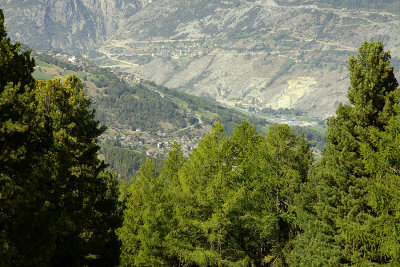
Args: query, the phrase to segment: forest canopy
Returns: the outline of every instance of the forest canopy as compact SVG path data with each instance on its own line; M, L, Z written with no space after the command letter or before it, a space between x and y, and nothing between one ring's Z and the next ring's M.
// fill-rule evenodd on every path
M265 136L260 135L249 122L242 122L230 137L225 134L220 123L216 123L212 133L206 136L187 160L183 158L181 149L177 146L170 151L163 168L158 171L150 160L142 166L137 179L130 185L122 227L117 231L122 244L121 263L126 266L159 265L238 266L323 266L400 264L399 212L400 186L399 168L400 150L399 128L400 110L398 84L390 63L390 52L385 52L382 42L366 42L359 48L359 54L349 59L350 85L348 95L351 104L340 104L334 117L328 119L327 144L320 162L314 165L310 145L303 136L296 135L290 127L283 125L274 125Z

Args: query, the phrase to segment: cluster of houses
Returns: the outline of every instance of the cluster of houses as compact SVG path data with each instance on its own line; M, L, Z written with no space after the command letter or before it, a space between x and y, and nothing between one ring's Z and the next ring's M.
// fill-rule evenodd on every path
M146 43L144 49L141 46L140 49L142 52L143 50L148 51L147 55L151 55L151 57L155 57L168 58L177 59L181 57L190 57L201 56L203 52L204 48L204 44L197 42L182 42L176 41L171 44L167 43L152 42Z
M44 50L40 50L35 53L40 54L46 54L62 61L67 62L78 67L83 68L84 68L85 64L81 59L75 56L72 56L64 53L60 53L54 52L50 50L42 51Z
M273 123L282 124L286 124L290 126L296 126L307 127L319 125L317 121L304 121L302 117L303 116L298 116L290 117L283 115L271 115L269 116L268 116L267 120Z
M99 138L104 140L110 139L120 147L126 148L146 153L149 156L157 158L166 158L169 149L174 142L176 142L182 147L183 151L186 156L195 148L197 148L198 144L202 138L201 136L197 136L193 138L190 138L186 136L178 137L173 137L163 132L159 131L155 135L148 132L144 132L139 129L128 133L122 133L125 131L123 129L111 128L112 134L109 130Z
M118 77L123 80L132 82L136 84L140 84L146 83L150 82L134 74L125 72L117 71L110 71L113 73Z

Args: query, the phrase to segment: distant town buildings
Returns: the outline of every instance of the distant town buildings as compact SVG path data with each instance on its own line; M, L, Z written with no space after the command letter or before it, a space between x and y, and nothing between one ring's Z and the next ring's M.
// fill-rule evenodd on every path
M111 127L111 129L99 137L102 141L107 142L107 140L111 140L113 142L118 142L118 146L126 148L145 153L149 156L159 158L165 158L171 145L175 141L181 146L186 156L195 148L197 148L202 136L197 136L190 138L186 136L178 137L173 137L166 133L159 130L156 134L152 134L148 132L144 132L139 129L135 131L130 131L128 134L126 129L118 128Z

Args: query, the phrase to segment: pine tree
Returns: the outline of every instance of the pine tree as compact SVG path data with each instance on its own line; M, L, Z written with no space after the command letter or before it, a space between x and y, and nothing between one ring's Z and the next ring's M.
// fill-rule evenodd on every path
M19 265L28 261L35 265L41 265L48 260L52 252L52 243L55 237L50 227L46 227L43 222L53 219L51 212L52 207L46 200L46 194L40 188L46 185L47 179L42 172L41 158L50 141L44 129L40 127L40 117L36 116L35 112L37 105L34 101L34 86L35 82L32 76L34 61L30 56L30 51L22 52L20 43L12 44L7 35L4 25L4 16L0 8L0 208L0 265ZM39 250L44 252L37 254Z
M10 38L7 38L7 33L4 24L4 15L2 10L0 8L0 90L3 90L6 85L11 82L15 86L20 84L19 91L24 91L26 86L33 88L34 84L34 80L32 76L33 69L35 64L33 60L30 55L31 51L22 51L20 43L12 44Z
M61 84L59 79L49 80L45 83L38 82L34 92L37 103L36 115L41 117L41 123L49 136L50 144L42 157L43 171L48 180L45 192L49 201L54 207L57 218L57 235L55 241L55 249L52 259L52 265L80 265L85 263L87 254L91 254L101 258L99 254L104 249L100 244L108 247L107 240L100 240L97 234L103 235L105 239L106 233L119 226L117 206L118 195L114 175L102 174L105 168L105 164L97 158L98 147L96 138L105 130L105 126L100 126L98 121L94 120L94 110L90 110L90 101L85 98L81 81L76 76L70 76ZM113 255L114 259L107 259L118 263L118 255ZM108 239L116 244L111 232ZM92 249L97 246L98 251ZM94 245L96 238L98 242Z
M80 81L77 77L69 76L63 84L58 80L36 83L32 76L34 60L30 58L30 51L22 52L19 44L12 44L5 31L3 14L0 9L0 240L0 266L32 266L85 265L101 260L111 265L118 265L119 245L115 237L114 230L119 224L119 216L116 185L114 176L103 172L105 164L97 158L97 138L104 130L94 118L94 111L90 109L90 101L85 98Z
M371 147L377 134L384 132L396 113L394 106L398 84L394 76L393 69L390 65L390 54L385 52L382 43L366 42L360 47L358 56L350 58L349 65L351 84L348 94L350 105L340 105L336 112L336 116L328 120L327 140L328 144L321 161L312 173L309 184L304 189L303 198L301 202L305 203L304 199L313 200L313 204L304 204L305 212L298 212L303 215L302 227L304 231L297 239L295 248L290 258L292 263L300 262L305 265L330 265L349 264L353 263L367 265L390 262L391 258L388 254L382 253L384 249L375 227L370 227L376 222L376 212L371 204L369 191L375 188L373 176L365 161L364 156L367 147Z

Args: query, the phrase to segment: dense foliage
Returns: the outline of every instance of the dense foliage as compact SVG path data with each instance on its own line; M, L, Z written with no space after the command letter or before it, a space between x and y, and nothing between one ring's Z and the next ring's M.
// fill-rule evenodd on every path
M122 244L121 262L126 265L166 265L233 266L264 265L323 266L391 264L400 265L399 213L400 185L399 169L399 127L400 109L398 84L394 76L389 53L385 52L382 43L366 42L360 48L358 56L350 58L351 84L348 95L351 105L339 105L336 116L328 119L327 145L321 161L309 171L312 160L310 146L303 137L296 136L288 126L273 126L265 137L257 133L251 124L244 122L237 127L233 135L226 137L221 125L217 123L212 133L203 139L196 150L185 160L179 147L171 150L164 167L158 171L150 161L144 164L137 179L130 187L123 225L118 232Z
M119 261L119 243L113 230L120 224L120 211L117 200L118 196L116 181L112 173L104 172L105 164L97 158L97 137L105 130L94 118L94 111L90 111L90 101L85 98L80 80L76 77L70 76L62 83L57 79L44 82L36 82L32 77L34 62L30 55L30 51L22 52L20 44L12 44L5 31L3 14L0 9L0 266L78 266L95 264L99 261L106 265L116 265Z
M288 242L296 233L293 209L295 194L299 192L301 184L305 182L312 157L309 144L303 139L294 134L289 126L274 126L266 137L261 136L249 122L242 122L235 130L234 134L228 137L224 134L222 126L216 123L212 134L206 136L187 160L183 160L182 151L177 145L171 150L161 171L157 171L152 162L147 162L141 169L138 177L131 186L124 218L124 223L118 234L123 244L122 263L126 265L172 265L178 262L203 266L218 265L259 265L270 262L285 264L284 252L288 249Z
M101 149L99 153L103 154L107 163L112 171L117 175L119 180L124 180L129 181L137 176L137 172L140 168L146 161L149 157L144 153L118 147L114 146L115 145L105 143L101 145ZM162 159L152 158L152 160L157 168L160 168L162 165Z
M322 134L316 131L309 128L297 126L294 126L293 129L294 132L299 135L303 134L310 143L312 147L314 147L322 152L326 145L326 141L325 134Z
M299 199L299 203L303 203L303 207L299 208L300 224L304 231L296 239L294 252L290 256L292 264L299 262L303 265L326 265L357 264L363 266L371 266L375 264L400 265L400 241L398 237L399 221L398 198L399 200L398 151L399 135L397 135L399 118L399 94L398 85L391 66L389 53L384 52L382 43L365 43L360 47L358 56L350 58L351 85L348 92L351 105L340 105L337 110L337 116L328 120L327 147L320 162L311 173L308 183Z

